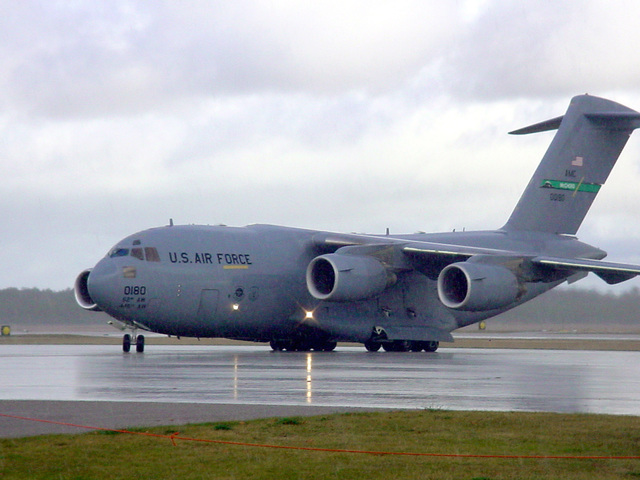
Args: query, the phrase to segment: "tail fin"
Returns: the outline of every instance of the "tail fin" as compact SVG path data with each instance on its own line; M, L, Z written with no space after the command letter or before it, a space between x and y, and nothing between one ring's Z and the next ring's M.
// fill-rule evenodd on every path
M559 129L504 228L510 231L522 230L574 235L580 226L601 186L606 180L633 130L640 127L640 113L608 100L592 96L582 95L573 98L565 115L560 117L514 131L510 134L524 134Z

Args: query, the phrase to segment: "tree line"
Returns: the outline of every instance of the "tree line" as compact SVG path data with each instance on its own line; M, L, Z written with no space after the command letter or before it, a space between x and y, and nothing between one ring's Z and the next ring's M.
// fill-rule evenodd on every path
M555 289L517 308L502 314L489 322L507 326L511 323L525 324L533 326L544 324L555 325L559 327L580 324L593 325L610 324L640 326L640 290L635 288L620 294L602 292L577 288ZM76 304L72 289L57 291L48 290L7 288L0 290L0 324L49 324L56 325L98 323L107 319L106 314L86 311Z
M96 318L96 312L87 311L79 307L75 301L73 290L67 289L60 291L55 291L47 289L43 290L32 288L24 289L12 288L0 289L0 323L7 325L23 324L28 325L48 324L55 325L80 324L96 323L96 320L106 319L106 314L100 312Z
M640 289L633 288L622 293L603 292L596 290L571 287L551 290L531 301L489 320L491 322L506 326L510 324L520 323L533 327L560 329L564 327L569 328L582 325L594 327L605 325L621 325L631 327L637 326L640 330Z

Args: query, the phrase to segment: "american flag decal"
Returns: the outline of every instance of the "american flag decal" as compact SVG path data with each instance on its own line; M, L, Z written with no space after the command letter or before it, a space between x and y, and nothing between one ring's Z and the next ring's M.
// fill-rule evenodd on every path
M572 166L583 166L584 159L582 158L584 157L577 156L571 163Z

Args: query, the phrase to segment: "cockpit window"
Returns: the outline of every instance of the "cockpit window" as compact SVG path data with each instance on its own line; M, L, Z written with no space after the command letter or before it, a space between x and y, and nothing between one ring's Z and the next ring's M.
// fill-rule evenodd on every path
M109 252L108 257L113 258L129 256L129 255L142 261L157 262L161 261L157 248L153 247L135 247L130 249L122 247L115 247Z
M146 259L147 261L152 262L160 262L160 257L156 248L154 247L146 247L144 248Z
M111 258L127 256L129 253L129 249L117 247L110 252L108 256Z

